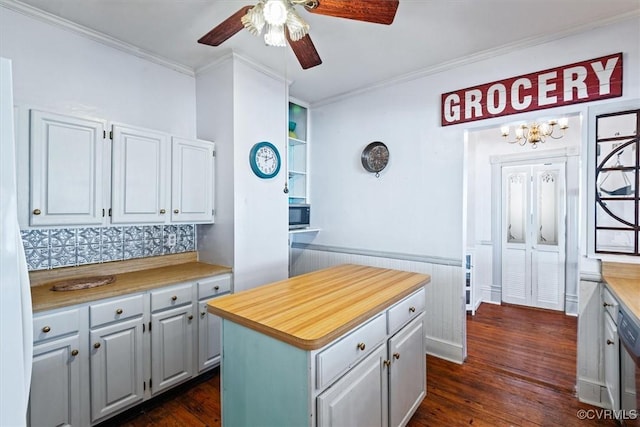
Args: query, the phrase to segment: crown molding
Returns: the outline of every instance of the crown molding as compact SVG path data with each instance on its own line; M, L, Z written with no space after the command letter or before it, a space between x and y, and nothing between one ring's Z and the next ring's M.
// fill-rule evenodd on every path
M192 77L195 75L192 68L168 59L162 57L131 44L127 43L105 34L86 27L31 6L16 0L0 0L0 6L13 11L77 34L107 46L146 60Z
M365 86L311 103L312 108L319 107L337 102L341 100L372 91L429 76L474 63L510 53L525 48L532 47L605 26L631 19L640 17L640 11L635 11L569 28L562 31L534 37L506 44L499 47L477 52L477 53L459 58L422 69Z
M234 50L230 50L222 56L202 66L195 69L195 75L202 74L208 71L216 68L230 59L241 62L254 70L262 73L276 80L286 82L289 87L292 83L292 80L288 79L281 73L271 68L265 66L242 54Z

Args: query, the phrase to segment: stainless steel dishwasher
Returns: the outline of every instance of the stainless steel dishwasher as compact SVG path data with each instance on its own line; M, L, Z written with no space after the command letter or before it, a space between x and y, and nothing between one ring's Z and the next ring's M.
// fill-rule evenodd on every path
M623 345L620 348L620 377L622 420L620 420L622 425L631 426L640 426L640 325L637 319L620 305L618 315L618 332L620 341Z

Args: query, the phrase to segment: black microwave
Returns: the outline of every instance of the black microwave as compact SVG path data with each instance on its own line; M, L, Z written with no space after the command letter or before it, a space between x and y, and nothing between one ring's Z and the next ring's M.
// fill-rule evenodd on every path
M310 225L310 204L289 204L289 230L293 229L308 228Z

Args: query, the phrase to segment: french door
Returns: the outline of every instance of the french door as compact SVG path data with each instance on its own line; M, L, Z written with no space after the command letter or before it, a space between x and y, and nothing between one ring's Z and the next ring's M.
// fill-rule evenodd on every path
M566 206L565 163L550 163L544 164L502 167L502 302L556 310L564 310L565 292L565 212Z

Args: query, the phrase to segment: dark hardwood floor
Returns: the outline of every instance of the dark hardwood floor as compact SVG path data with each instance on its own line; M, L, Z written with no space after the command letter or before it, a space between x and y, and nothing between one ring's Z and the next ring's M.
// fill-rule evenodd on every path
M617 425L613 420L582 420L578 418L578 410L597 409L579 402L575 396L577 319L560 313L519 307L482 304L475 316L467 316L468 359L461 365L427 355L427 396L409 423L409 427L430 426L552 426ZM138 409L124 414L107 424L135 427L146 426L220 426L219 370L216 369L205 377L161 396Z

